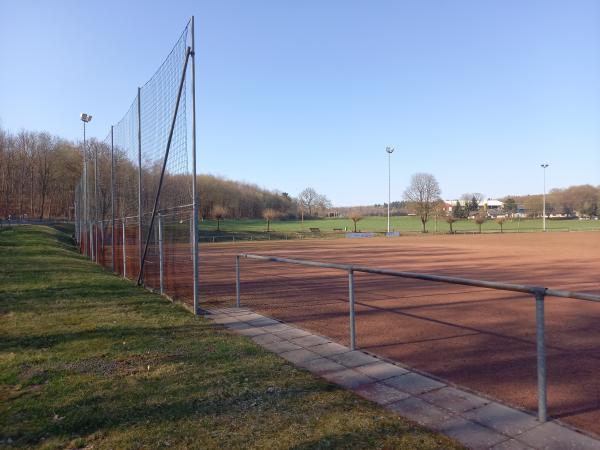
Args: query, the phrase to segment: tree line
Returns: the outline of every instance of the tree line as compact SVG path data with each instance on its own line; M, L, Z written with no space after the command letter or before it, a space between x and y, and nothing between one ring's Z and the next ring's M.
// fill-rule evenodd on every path
M83 152L80 144L43 132L21 131L14 134L0 128L0 218L61 219L72 220L74 215L75 188L81 177L83 162ZM265 189L253 184L230 180L211 175L199 175L197 179L201 218L265 218L268 222L278 219L300 219L322 217L330 211L332 201L309 186L295 197L285 192ZM600 214L600 186L580 185L562 189L552 189L546 196L546 213L568 217L592 217ZM414 213L421 218L423 229L431 214L440 214L441 190L433 175L420 173L413 176L401 202L392 202L390 214ZM116 213L119 217L137 215L137 161L131 161L121 149L116 148L114 152L115 169ZM88 142L88 155L98 155L97 202L95 206L95 217L104 220L109 218L111 213L110 194L110 146L91 138ZM167 171L161 198L161 208L191 203L191 178L189 174L171 173ZM533 195L504 197L504 211L510 215L522 210L533 217L542 215L542 195ZM160 176L160 163L142 166L142 203L144 211L150 211ZM456 218L466 217L479 208L484 195L477 193L463 194L464 202L452 208L452 216ZM360 216L387 214L387 204L370 207L350 208L337 208L337 214ZM94 185L94 158L88 158L90 162L88 169L88 184L90 191Z
M546 196L546 214L551 215L562 216L566 218L581 217L597 217L600 213L600 186L587 185L577 185L562 189L552 189ZM543 195L537 194L538 195L513 196L505 198L505 203L507 202L518 205L527 212L530 216L541 216L543 211Z
M83 145L44 132L22 131L14 134L0 128L0 219L74 219L75 190L82 176L83 164ZM200 207L199 212L201 219L216 218L259 218L267 216L268 220L281 219L312 218L324 215L331 204L328 198L309 187L305 189L295 198L286 192L264 189L254 184L230 180L212 175L199 175L197 179L197 189ZM94 138L87 140L88 162L88 195L91 211L90 216L99 220L109 219L111 215L111 147L105 143ZM138 215L138 183L139 169L136 161L129 158L125 150L115 147L113 154L114 163L115 209L117 218ZM167 167L159 208L167 208L191 203L191 178L190 174L170 173ZM142 209L146 212L151 210L160 175L161 166L159 162L149 162L142 165ZM97 172L94 165L97 161Z
M28 218L33 219L56 218L73 219L74 188L81 174L81 154L77 146L71 142L45 132L22 131L16 134L12 134L0 128L0 218Z

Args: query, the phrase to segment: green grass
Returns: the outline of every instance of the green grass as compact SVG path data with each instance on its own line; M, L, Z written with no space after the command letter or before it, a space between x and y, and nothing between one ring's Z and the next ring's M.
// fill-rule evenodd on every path
M294 367L242 337L230 333L188 313L184 309L102 270L75 253L68 236L52 228L23 226L0 231L0 448L86 448L90 449L179 448L292 448L296 449L353 448L449 449L459 447L449 440L403 420L377 406Z
M303 225L300 221L277 221L271 222L271 230L282 233L308 232L310 228L318 228L323 232L332 232L336 228L350 231L354 230L353 222L345 218L305 220ZM221 221L221 230L227 232L266 232L266 221L257 219L248 219L232 220L226 219ZM588 220L547 220L547 229L558 231L569 231L600 230L600 221ZM542 230L542 219L515 219L505 222L504 231L514 232L518 231L527 232ZM421 220L414 216L391 217L391 229L402 232L421 232ZM387 230L387 217L377 216L369 216L358 222L358 230L367 232L383 232ZM477 232L479 228L475 221L466 219L455 222L453 226L455 231L464 232ZM449 227L443 218L437 219L437 228L433 216L427 224L427 231L432 232L445 233L449 231ZM217 225L215 220L206 220L200 223L200 231L209 232L216 230ZM500 232L500 226L492 220L488 220L482 226L482 232Z

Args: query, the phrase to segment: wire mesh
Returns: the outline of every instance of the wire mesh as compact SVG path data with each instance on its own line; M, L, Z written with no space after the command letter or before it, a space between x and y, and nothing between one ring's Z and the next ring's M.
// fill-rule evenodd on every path
M174 298L189 298L193 292L193 251L196 234L193 229L193 213L191 149L188 145L189 124L186 105L187 77L183 78L190 35L186 26L171 51L155 73L138 91L127 112L111 129L104 141L91 141L86 146L86 168L76 189L76 233L81 251L95 261L132 280L138 279L144 247L148 239L148 250L145 258L142 279L146 287L163 292ZM153 227L150 226L171 128L172 136ZM175 112L178 94L181 99Z
M163 256L163 263L169 266L178 266L176 273L181 278L191 277L190 263L192 235L189 230L192 209L186 206L192 204L191 189L191 180L188 161L187 140L186 99L184 84L174 124L172 122L186 53L187 27L163 63L154 75L140 90L141 136L141 161L142 173L141 196L142 215L141 230L144 242L150 236L143 275L145 284L158 289L160 284L158 225L151 231L149 227L169 134L172 124L174 127L158 208L163 225L163 246L166 252Z

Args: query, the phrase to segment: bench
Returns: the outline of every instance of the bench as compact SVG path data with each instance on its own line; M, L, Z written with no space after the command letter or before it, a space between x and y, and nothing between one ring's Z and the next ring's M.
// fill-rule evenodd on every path
M309 228L310 232L313 233L320 233L320 228L311 228L313 227Z

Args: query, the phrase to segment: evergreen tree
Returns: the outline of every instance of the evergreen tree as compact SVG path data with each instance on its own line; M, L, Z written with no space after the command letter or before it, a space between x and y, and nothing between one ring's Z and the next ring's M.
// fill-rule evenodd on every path
M468 206L468 210L472 212L474 212L478 211L479 207L479 204L476 198L473 196Z
M463 218L463 211L459 201L458 200L452 209L452 216L458 218Z

